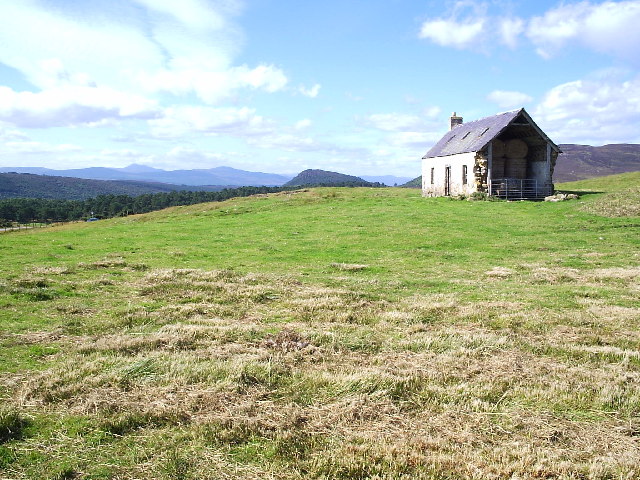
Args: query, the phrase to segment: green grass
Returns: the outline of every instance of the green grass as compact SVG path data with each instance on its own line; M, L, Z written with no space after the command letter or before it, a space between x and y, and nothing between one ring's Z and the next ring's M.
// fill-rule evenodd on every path
M406 189L316 189L176 208L144 215L0 235L0 401L7 405L0 413L0 431L9 431L0 445L0 478L512 478L634 478L640 476L640 336L640 237L632 192L639 179L636 173L560 185L559 189L584 192L580 200L559 203L479 202L421 198L418 191Z

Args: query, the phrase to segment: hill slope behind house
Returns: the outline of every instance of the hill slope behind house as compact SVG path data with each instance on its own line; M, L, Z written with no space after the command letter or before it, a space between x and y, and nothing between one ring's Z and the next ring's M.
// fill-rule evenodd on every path
M406 188L422 188L422 178L423 177L419 176L401 185L401 187Z
M285 186L319 185L361 186L365 187L374 185L359 177L328 171L317 169L307 169L289 181L285 183Z
M190 206L102 221L0 234L0 316L0 477L27 479L80 478L192 479L213 478L299 480L303 478L330 479L629 479L639 477L640 290L639 217L616 218L582 210L608 194L592 194L567 202L462 202L444 198L423 198L413 189L313 188ZM590 183L589 191L610 192L612 185Z
M133 164L127 167L118 168L93 167L80 169L56 170L37 167L0 167L0 172L30 173L43 175L71 177L100 180L127 180L149 182L156 182L179 185L198 186L204 185L227 186L280 186L292 177L268 173L246 171L222 166L209 169L179 170L167 171L146 166Z
M585 201L582 210L594 214L612 217L636 217L640 215L640 171L564 183L555 185L558 190L577 193L583 197ZM599 195L596 193L604 193Z
M220 190L225 187L202 186L197 188L167 184L135 181L117 181L95 180L66 177L39 175L23 173L0 173L0 198L35 198L69 200L83 200L97 196L110 194L136 196L149 193L169 192L179 190L192 189L214 191Z
M559 146L563 153L559 156L554 173L554 182L564 182L628 172L640 171L640 144L614 144L595 147L586 145L564 144Z

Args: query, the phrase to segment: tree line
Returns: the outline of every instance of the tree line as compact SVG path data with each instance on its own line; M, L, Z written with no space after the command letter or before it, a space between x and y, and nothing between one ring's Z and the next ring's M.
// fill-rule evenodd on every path
M277 187L257 186L244 186L235 188L228 188L217 192L205 191L178 191L149 194L144 194L136 196L107 194L84 200L66 200L31 198L13 198L0 200L0 227L8 227L14 224L43 223L54 223L85 220L92 217L102 219L145 213L175 206L191 205L201 203L222 201L236 197L245 197L253 195L295 190L302 186L281 186ZM329 185L306 185L303 187L322 186L348 186L350 185L333 184Z

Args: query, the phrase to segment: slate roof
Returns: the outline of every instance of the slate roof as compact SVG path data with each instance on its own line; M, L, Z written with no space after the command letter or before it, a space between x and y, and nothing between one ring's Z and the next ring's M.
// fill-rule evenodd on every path
M485 146L495 138L517 118L522 114L529 122L541 135L546 140L551 142L552 146L559 150L537 126L523 108L503 113L462 124L455 127L444 135L444 137L429 150L423 158L427 158L440 157L482 150Z

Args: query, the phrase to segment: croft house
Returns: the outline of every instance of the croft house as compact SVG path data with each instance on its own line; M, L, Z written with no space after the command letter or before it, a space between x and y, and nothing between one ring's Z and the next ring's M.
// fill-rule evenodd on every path
M466 123L454 112L450 119L450 130L422 157L422 196L470 195L476 191L507 199L540 199L553 193L553 172L560 149L536 124L523 108L518 110L503 113Z

